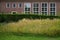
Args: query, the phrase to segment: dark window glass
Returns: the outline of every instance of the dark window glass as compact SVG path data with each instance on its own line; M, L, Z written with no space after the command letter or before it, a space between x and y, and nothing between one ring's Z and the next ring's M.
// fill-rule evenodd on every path
M50 8L50 11L52 11L52 8Z
M7 7L9 7L9 4L7 4Z
M38 7L38 3L36 3L35 2L34 7Z
M30 11L30 8L25 8L25 11Z
M13 4L13 8L17 7L16 6L16 4Z
M10 4L8 2L6 6L9 8L10 6Z
M50 7L55 7L55 5L56 4L52 3L51 2Z
M43 15L46 13L42 12L42 16Z
M30 8L28 8L28 11L30 11Z
M21 3L19 3L19 7L21 7Z
M51 16L55 15L55 12L50 12L50 15L53 15Z
M27 8L25 8L25 11L27 11Z
M47 14L47 12L43 12L46 14Z
M47 7L47 3L42 3L42 7Z
M47 12L42 12L42 15L47 15Z
M47 7L47 3L45 3L45 7Z
M52 7L52 4L50 4L50 7Z
M34 11L38 11L38 8L34 8Z
M42 8L42 11L44 11L44 8Z
M42 3L42 7L44 7L44 3Z
M45 8L45 11L47 11L47 8Z
M55 11L55 8L50 8L50 11Z

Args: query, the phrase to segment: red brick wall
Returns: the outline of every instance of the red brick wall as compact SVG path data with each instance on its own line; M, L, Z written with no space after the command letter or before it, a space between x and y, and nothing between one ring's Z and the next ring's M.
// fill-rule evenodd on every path
M8 13L14 11L19 12L17 13L22 13L23 11L23 4L22 2L22 7L20 8L18 8L18 2L9 2L11 5L10 4L11 7L10 8L6 8L6 2L2 2L2 6L0 7L2 7L1 12L5 12ZM16 3L16 8L12 8L12 4L12 3Z
M22 3L22 7L20 8L19 9L17 4L17 7L16 8L12 8L12 3L14 3L18 4L19 3L17 2L9 2L11 3L11 7L10 8L6 8L6 2L2 2L0 10L2 12L10 13L9 12L15 11L19 13L24 13L24 3ZM56 2L56 15L60 16L60 2ZM40 7L39 11L41 12L41 5L39 1L40 6L39 4L39 9ZM30 2L31 4L31 13L32 11L32 3L34 2ZM48 13L49 11L49 5L48 6ZM49 2L47 3L49 4ZM26 2L25 1L25 3L26 3Z
M57 2L56 7L57 11L56 9L57 12L57 15L60 16L60 2Z

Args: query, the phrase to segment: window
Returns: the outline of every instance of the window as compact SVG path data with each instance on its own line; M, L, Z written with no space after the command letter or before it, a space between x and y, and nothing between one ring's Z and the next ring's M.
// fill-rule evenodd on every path
M18 3L18 8L21 8L22 7L21 3Z
M55 3L50 3L50 15L55 16L56 11L56 7Z
M17 12L15 11L10 12L13 14L17 14Z
M42 3L41 4L41 11L42 15L47 15L48 11L48 4L44 2Z
M6 8L10 8L10 3L6 3Z
M12 5L12 8L16 8L16 4L14 2Z
M33 12L34 14L38 14L39 12L39 4L37 3L33 3Z
M31 5L31 3L24 3L24 10L26 14L30 13Z
M34 5L34 7L38 7L38 3L34 3L33 7Z

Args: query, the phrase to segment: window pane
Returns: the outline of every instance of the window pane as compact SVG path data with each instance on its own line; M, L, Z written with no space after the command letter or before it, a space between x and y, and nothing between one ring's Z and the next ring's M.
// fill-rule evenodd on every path
M42 3L42 7L47 7L47 3Z
M42 8L42 11L44 11L44 8Z
M34 8L34 11L38 11L38 8Z
M35 2L34 7L38 7L38 3L36 3Z
M7 4L7 7L9 7L9 4Z
M25 11L27 11L27 8L25 8Z
M12 6L15 7L15 4Z
M6 3L6 7L9 8L10 6L10 4L8 3Z
M25 8L25 11L30 11L30 8Z
M42 12L42 16L43 15L46 13Z
M50 11L55 11L55 8L50 8Z
M51 2L50 7L55 7L55 5L56 4L52 3Z
M52 11L52 8L50 8L50 11Z
M47 11L47 8L45 8L45 11Z
M30 11L30 8L28 8L28 11Z
M21 3L20 4L19 2L18 7L21 7Z
M29 13L31 12L26 12Z
M42 12L42 15L47 15L47 12Z
M16 6L15 2L12 6L13 6L14 9Z
M55 8L52 8L52 11L55 11Z
M44 3L42 3L42 7L44 7Z
M47 3L45 3L45 7L47 7Z
M50 15L53 16L55 15L55 12L50 12Z
M52 4L50 4L50 7L52 7Z
M44 13L47 14L47 12Z

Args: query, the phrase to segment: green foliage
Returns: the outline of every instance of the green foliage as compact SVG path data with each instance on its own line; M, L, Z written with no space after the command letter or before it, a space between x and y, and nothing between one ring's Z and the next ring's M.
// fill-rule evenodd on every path
M46 16L33 14L0 14L0 22L6 22L17 21L25 18L26 19L47 19L47 18L51 19L56 18L60 18L59 16Z

